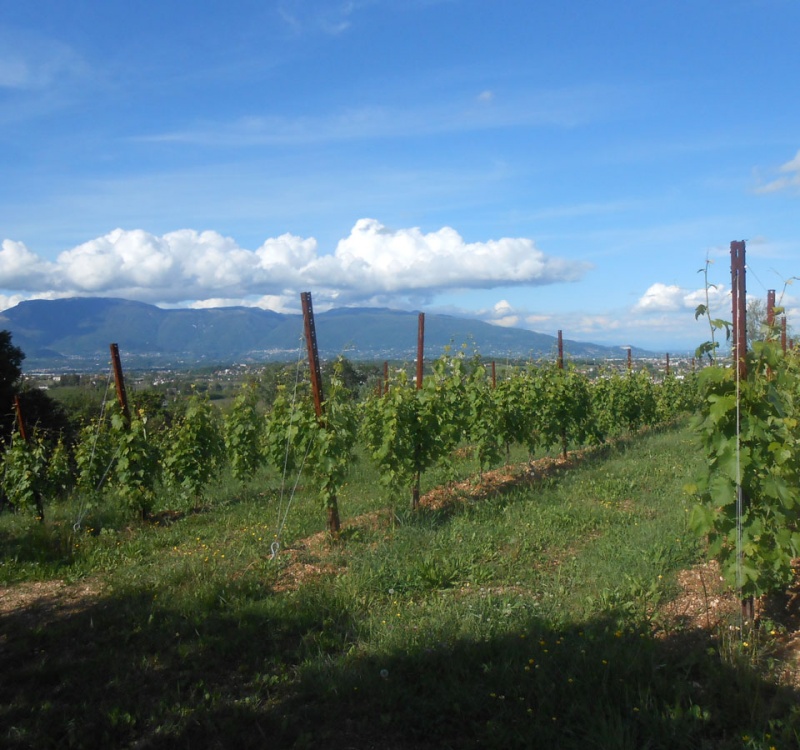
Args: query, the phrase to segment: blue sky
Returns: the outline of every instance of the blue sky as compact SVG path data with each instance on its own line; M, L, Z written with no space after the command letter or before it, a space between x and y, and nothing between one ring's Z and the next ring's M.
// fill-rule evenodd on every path
M707 334L692 312L704 298L701 269L710 258L711 298L719 315L729 317L729 241L748 240L748 293L759 298L774 287L788 310L790 327L800 313L791 278L800 272L800 101L798 97L800 4L792 0L530 2L513 0L267 0L194 3L0 0L0 307L26 299L85 295L126 297L168 306L258 305L296 312L301 291L312 290L317 311L333 305L375 305L453 313L576 339L674 352L693 349Z

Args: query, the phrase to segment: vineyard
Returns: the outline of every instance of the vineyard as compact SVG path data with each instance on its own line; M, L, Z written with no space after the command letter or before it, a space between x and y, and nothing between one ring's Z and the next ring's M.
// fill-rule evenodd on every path
M513 451L523 450L529 457L554 451L566 458L567 452L671 421L695 408L697 397L695 376L679 379L671 374L656 381L646 372L599 372L593 379L573 368L546 362L509 370L497 381L480 358L446 355L433 362L430 374L415 385L403 370L374 384L374 389L361 399L343 384L340 364L335 364L325 388L324 415L315 405L309 381L298 370L294 381L281 384L271 405L262 402L257 381L245 384L224 414L204 396L192 395L171 412L148 398L140 405L105 401L98 417L84 424L73 443L42 433L21 433L8 444L3 457L2 489L10 506L44 521L44 499L66 502L80 498L83 516L94 508L118 502L134 517L147 520L154 512L187 511L207 505L210 482L225 474L244 485L266 470L288 485L301 479L312 484L329 518L328 530L338 533L338 497L357 456L373 463L388 497L398 499L406 492L411 508L418 506L420 481L425 472L436 469L446 473L456 450L466 447L476 455L479 475L508 461Z
M701 580L706 624L712 626L709 601L724 597L720 575L744 598L788 590L798 549L797 358L771 333L749 352L746 378L715 362L682 376L625 368L592 369L548 361L499 368L477 356L448 352L415 377L402 366L355 386L346 382L346 359L320 372L302 362L286 368L270 400L258 379L246 382L224 410L199 393L171 404L134 392L129 401L111 398L68 439L23 423L3 455L2 491L10 511L1 515L0 666L12 679L0 689L2 737L7 747L499 747L719 747L796 747L800 733L797 695L776 657L787 628L776 614L759 628L714 611L714 628L689 628L677 576L707 552L721 567Z

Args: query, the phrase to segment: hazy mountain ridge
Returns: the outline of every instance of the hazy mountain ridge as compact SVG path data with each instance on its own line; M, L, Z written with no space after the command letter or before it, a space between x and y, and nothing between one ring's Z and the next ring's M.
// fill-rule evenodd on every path
M26 353L25 367L80 367L107 360L109 343L118 343L124 359L142 366L172 366L205 363L253 362L293 358L302 349L303 317L250 307L194 309L164 309L144 303L112 298L73 298L57 300L24 301L0 314L0 328L11 331L14 343ZM341 308L314 314L320 355L330 357L343 353L353 359L409 359L416 355L418 313L379 308ZM516 358L553 356L556 349L556 337L520 329L499 327L473 319L427 313L425 319L425 354L435 358L448 346L479 351L483 356ZM565 354L582 358L618 358L625 355L621 348L564 340ZM647 355L643 350L634 350L634 354Z

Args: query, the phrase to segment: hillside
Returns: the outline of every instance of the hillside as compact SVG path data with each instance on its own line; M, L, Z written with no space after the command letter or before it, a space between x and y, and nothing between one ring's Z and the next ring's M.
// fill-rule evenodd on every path
M174 366L208 363L256 362L292 358L302 344L302 317L257 308L241 307L202 309L164 309L144 303L112 298L74 298L26 301L0 314L0 328L11 331L14 343L26 353L25 368L80 368L107 361L109 343L117 342L127 362L141 366ZM330 357L343 353L353 359L412 359L416 353L418 313L380 308L341 308L315 314L320 355ZM526 330L494 326L480 321L446 315L426 314L425 342L428 355L437 357L446 346L475 348L485 356L519 358L552 356L557 346L555 337ZM565 354L579 358L618 358L623 355L620 347L609 347L565 339ZM640 356L648 353L634 350Z

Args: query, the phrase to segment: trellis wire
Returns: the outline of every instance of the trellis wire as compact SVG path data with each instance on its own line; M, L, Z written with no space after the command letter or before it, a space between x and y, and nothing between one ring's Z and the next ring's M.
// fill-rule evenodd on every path
M270 559L275 559L280 549L280 541L282 532L288 517L289 510L293 501L310 447L310 440L306 447L306 451L297 473L293 487L286 503L285 512L283 507L290 449L290 438L287 430L286 446L277 514L275 539L270 546ZM290 416L294 414L302 361L302 342L303 338L301 335L298 347L298 355L290 411Z
M111 371L109 371L105 390L101 406L100 414L95 431L89 462L90 468L93 463L100 430L103 421L105 417L105 411L107 403L107 398L112 375ZM84 519L90 508L90 504L82 501L79 510L78 517L73 526L74 533L78 533L81 528ZM99 491L113 463L113 457L105 470L95 490Z

